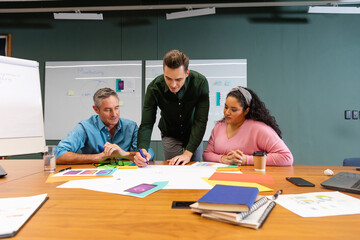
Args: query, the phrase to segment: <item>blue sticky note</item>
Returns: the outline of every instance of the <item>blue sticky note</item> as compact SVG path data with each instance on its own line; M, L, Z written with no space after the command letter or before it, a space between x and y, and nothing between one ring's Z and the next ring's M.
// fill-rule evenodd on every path
M216 106L220 106L220 101L221 97L220 92L216 92Z

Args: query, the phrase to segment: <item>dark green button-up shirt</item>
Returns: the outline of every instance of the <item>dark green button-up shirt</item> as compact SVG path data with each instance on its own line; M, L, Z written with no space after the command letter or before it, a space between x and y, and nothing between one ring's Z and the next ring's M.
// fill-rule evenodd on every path
M186 150L194 153L201 142L206 129L209 109L209 87L206 77L199 73L191 70L182 88L176 94L171 92L165 82L164 75L157 76L148 86L145 96L141 124L138 133L138 148L143 148L148 149L150 143L153 126L156 120L157 106L161 111L161 118L158 126L163 136L172 137L183 142Z

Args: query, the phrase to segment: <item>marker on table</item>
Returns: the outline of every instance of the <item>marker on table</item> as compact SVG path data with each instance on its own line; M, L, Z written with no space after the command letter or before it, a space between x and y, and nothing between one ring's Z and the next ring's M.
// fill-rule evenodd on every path
M140 148L139 151L142 157L146 160L146 164L149 164L144 154Z
M102 152L104 151L104 147L103 147L100 145L98 145L99 150Z
M280 190L276 192L272 197L272 201L275 201L280 194L282 194L283 190Z
M72 167L68 167L60 170L58 171L61 172L72 169Z

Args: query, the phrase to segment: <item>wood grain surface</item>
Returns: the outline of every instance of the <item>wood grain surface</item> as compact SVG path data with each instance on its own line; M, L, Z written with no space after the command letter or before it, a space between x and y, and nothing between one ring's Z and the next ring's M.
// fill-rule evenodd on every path
M13 239L125 239L246 239L250 240L257 239L357 239L360 235L360 215L350 215L314 218L303 218L277 205L262 228L258 230L249 229L203 218L187 209L171 209L172 201L195 201L205 194L208 190L161 190L142 199L121 195L78 189L59 189L55 187L63 183L44 183L49 174L43 172L42 160L1 160L0 165L9 173L6 178L0 179L0 198L28 196L47 193L50 198ZM271 174L275 181L275 185L266 185L275 191L261 194L270 196L280 189L286 194L326 191L331 191L321 187L320 183L330 177L324 175L323 171L328 168L332 169L336 174L341 171L356 172L354 167L324 166L297 165L289 167L267 167L265 174ZM303 177L317 186L306 188L297 187L284 179L289 176ZM253 166L245 166L240 168L243 173L261 174L254 171ZM80 165L71 167L85 168L90 167L90 165ZM360 199L360 195L347 193L347 194ZM67 167L66 165L57 166L57 170ZM167 164L159 161L155 164Z

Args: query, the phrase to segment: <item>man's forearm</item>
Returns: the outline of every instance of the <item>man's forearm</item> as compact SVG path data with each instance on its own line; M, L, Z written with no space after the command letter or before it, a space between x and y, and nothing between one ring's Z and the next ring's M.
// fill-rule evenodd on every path
M137 148L143 148L148 149L150 145L151 140L151 136L153 129L153 125L149 124L142 124L139 129L137 137Z
M56 163L59 164L82 164L97 163L106 158L104 153L94 154L81 154L70 152L65 152L61 157L57 158Z

